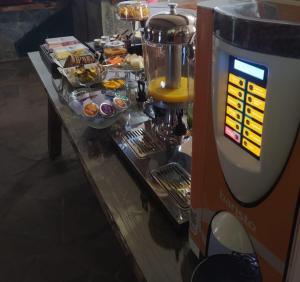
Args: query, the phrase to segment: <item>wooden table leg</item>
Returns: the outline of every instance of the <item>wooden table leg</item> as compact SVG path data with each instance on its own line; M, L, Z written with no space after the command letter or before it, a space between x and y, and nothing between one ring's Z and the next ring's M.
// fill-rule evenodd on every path
M50 159L54 160L56 157L61 155L62 136L61 133L61 120L59 116L57 114L51 101L48 98L48 151Z

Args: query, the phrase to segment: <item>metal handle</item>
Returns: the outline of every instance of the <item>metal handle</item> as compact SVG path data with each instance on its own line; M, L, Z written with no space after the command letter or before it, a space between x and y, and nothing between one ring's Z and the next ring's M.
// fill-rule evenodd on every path
M168 3L168 5L170 9L170 14L176 14L176 8L178 4L176 3Z

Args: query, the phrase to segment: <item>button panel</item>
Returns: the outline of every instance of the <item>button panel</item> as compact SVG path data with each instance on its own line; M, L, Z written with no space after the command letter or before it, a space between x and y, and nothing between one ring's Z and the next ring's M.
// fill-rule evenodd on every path
M248 93L247 94L247 98L246 100L248 105L250 105L262 111L264 111L265 107L265 103L264 100L258 98L253 95L252 95Z
M267 93L266 88L261 87L251 82L248 82L248 84L247 91L258 96L263 99L266 99L266 95Z
M243 132L243 136L247 138L255 143L260 146L261 146L262 141L262 137L255 133L250 129L245 126L244 125Z
M242 116L241 112L238 111L229 106L227 106L226 109L227 114L232 117L236 120L241 123L242 121L243 116Z
M261 152L261 151L260 147L259 147L255 145L251 142L245 138L243 138L242 144L244 148L245 148L256 156L259 157Z
M225 126L225 133L236 142L240 142L241 138L241 135L234 131L234 130L227 126Z
M238 122L237 122L229 117L230 116L226 116L226 125L230 126L232 128L236 131L240 133L241 133L241 124Z
M243 101L244 99L245 92L238 88L233 86L234 85L228 84L228 93Z
M227 104L240 111L241 112L242 112L244 107L244 103L233 97L229 95L228 94L227 100Z
M257 122L263 123L264 118L264 114L263 113L259 111L254 109L253 107L246 105L245 111L246 115L253 119L259 121Z
M249 153L259 159L260 159L263 142L263 125L266 105L267 91L267 83L268 69L264 66L244 61L231 56L229 58L229 67L226 104L224 134L227 137Z
M243 89L245 88L246 80L241 77L237 76L232 73L230 73L229 76L229 81L230 83L239 87Z
M262 125L258 123L252 119L248 117L244 117L244 124L254 131L255 132L261 135L262 135L263 129Z

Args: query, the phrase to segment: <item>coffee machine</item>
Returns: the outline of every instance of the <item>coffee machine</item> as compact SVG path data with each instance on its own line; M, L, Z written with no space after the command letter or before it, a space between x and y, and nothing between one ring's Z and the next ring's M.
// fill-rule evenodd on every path
M193 157L190 234L190 245L197 257L201 253L209 257L222 254L237 254L243 257L251 257L259 268L261 279L256 281L297 281L294 275L299 259L299 236L300 140L299 128L300 116L300 79L300 4L265 1L251 1L224 5L224 1L208 1L199 3L197 14L197 36L195 90L193 128Z
M121 153L133 169L138 179L142 180L162 205L177 228L187 224L189 218L191 178L191 137L185 138L186 130L184 110L193 99L194 88L193 71L193 40L195 33L195 12L191 10L176 10L176 4L170 3L166 11L154 15L147 20L143 33L145 70L147 80L146 89L147 97L143 97L138 92L137 104L129 108L125 126L119 128L113 132L113 139ZM142 92L143 88L137 91ZM151 108L151 114L148 113Z

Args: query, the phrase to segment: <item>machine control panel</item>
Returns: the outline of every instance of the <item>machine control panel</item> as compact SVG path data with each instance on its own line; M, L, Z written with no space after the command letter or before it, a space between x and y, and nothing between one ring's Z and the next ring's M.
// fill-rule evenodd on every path
M227 137L256 158L260 159L263 140L262 139L264 115L266 104L268 69L264 66L248 62L247 61L231 56L229 58L229 64L227 90L226 99L224 135Z

